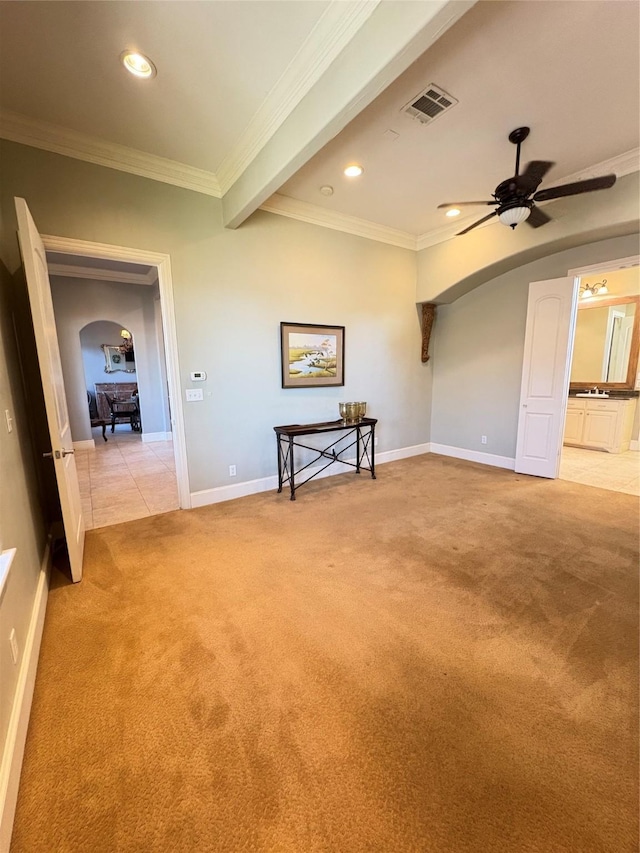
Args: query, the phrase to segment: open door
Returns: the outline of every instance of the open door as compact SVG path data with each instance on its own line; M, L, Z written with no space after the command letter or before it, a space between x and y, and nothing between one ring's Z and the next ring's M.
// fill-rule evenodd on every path
M558 477L570 373L570 354L574 336L578 286L574 276L552 280L532 282L529 287L528 305L515 464L515 472L550 478Z
M31 308L49 430L51 439L51 452L57 480L72 577L74 582L80 582L82 575L85 529L64 386L51 292L44 246L24 199L16 198L15 203L18 222L18 233L25 271Z

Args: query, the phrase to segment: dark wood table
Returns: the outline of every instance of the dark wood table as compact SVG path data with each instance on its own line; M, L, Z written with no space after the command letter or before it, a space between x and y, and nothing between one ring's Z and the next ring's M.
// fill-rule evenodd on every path
M314 478L331 465L337 462L354 467L358 475L362 470L370 472L372 479L376 479L375 470L375 427L377 419L364 417L357 422L352 423L341 420L317 423L275 426L278 456L278 493L281 493L284 485L288 484L290 488L290 500L295 500L297 489ZM300 437L337 432L343 433L322 449L305 444ZM316 454L312 460L295 470L294 447L307 449ZM301 481L295 480L299 475L306 471L320 459L328 460L324 466ZM355 462L343 457L354 445L356 449ZM351 442L337 449L337 445L344 440L352 438Z

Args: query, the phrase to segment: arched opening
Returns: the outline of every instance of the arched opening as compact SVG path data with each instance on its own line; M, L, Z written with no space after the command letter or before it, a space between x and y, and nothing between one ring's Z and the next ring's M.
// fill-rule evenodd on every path
M141 422L135 359L135 349L133 335L123 324L108 320L98 320L87 324L80 331L80 341L89 413L93 431L101 427L104 438L104 427L108 421L112 434L127 429L140 432Z

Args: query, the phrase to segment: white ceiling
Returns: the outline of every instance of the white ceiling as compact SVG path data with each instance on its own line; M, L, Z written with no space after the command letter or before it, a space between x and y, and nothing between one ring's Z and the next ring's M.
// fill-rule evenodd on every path
M509 132L518 126L531 126L531 133L522 150L522 160L551 160L557 164L546 176L543 187L638 146L640 116L638 15L640 7L636 2L480 2L462 17L450 30L279 190L280 194L419 235L446 224L438 203L489 198L498 183L514 174L515 148L507 139ZM436 83L460 102L432 123L424 126L401 111L405 104L431 83ZM347 179L342 173L344 165L355 160L366 168L361 179ZM318 189L323 185L333 185L335 194L327 199ZM481 206L472 210L472 220L487 214ZM389 128L400 135L393 141L383 135Z
M1 135L97 162L113 161L115 148L101 160L100 142L118 145L125 169L175 182L191 167L203 191L230 200L253 179L256 186L237 202L236 224L277 189L265 207L316 221L333 218L333 228L363 219L413 238L442 232L446 223L438 203L488 197L498 183L512 174L515 150L506 137L516 126L529 125L533 130L523 149L523 160L548 159L556 162L543 187L639 147L639 4L622 0L553 0L481 0L475 5L468 0L226 0L130 2L51 2L0 2L0 108L26 118ZM399 112L404 104L433 81L452 94L460 104L426 127ZM122 49L131 47L148 54L158 66L157 78L145 82L128 76L117 61ZM362 162L365 175L351 182L341 174L345 163ZM321 104L325 130L301 133L317 121ZM273 146L285 140L287 151L277 164ZM354 58L358 48L371 66L366 72ZM331 198L319 194L320 185L334 186ZM393 142L383 135L389 128L399 135ZM176 161L175 177L166 161Z
M216 0L212 2L166 2L162 0L147 2L5 2L1 3L0 105L6 109L215 173L328 6L328 0L306 0L299 2L248 0ZM136 49L151 57L159 70L155 80L139 80L125 72L118 59L124 49Z

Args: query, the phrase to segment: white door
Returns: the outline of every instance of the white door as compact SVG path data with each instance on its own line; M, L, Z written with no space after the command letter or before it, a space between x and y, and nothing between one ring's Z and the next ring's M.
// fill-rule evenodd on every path
M60 497L65 532L73 582L79 581L82 575L85 529L66 400L52 299L44 246L24 199L16 198L15 202L18 221L18 231L29 295L51 443L52 454Z
M574 335L578 285L573 277L545 281L531 282L529 292L515 464L515 472L556 479L558 474L569 385L570 355Z

